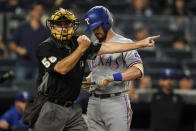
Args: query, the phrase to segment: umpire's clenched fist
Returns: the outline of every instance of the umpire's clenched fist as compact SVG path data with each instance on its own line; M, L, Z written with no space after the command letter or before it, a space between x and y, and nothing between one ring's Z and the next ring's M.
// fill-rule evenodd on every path
M84 51L90 46L91 42L91 41L87 36L83 35L81 36L79 36L77 40L78 43L80 48L82 48L80 49Z

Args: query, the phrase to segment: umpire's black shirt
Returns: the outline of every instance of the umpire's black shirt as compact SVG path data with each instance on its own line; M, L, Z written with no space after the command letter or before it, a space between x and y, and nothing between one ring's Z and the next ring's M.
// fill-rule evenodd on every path
M47 94L54 99L56 99L68 101L72 101L76 100L79 94L85 66L85 63L87 58L91 58L96 55L99 50L101 46L100 44L91 44L84 54L77 63L73 69L69 71L66 75L62 75L54 71L54 67L58 61L59 61L70 55L78 46L77 40L78 36L72 36L72 37L66 44L60 43L62 42L57 40L53 37L51 35L49 38L40 44L37 50L37 55L39 67L38 86L38 90L42 92Z

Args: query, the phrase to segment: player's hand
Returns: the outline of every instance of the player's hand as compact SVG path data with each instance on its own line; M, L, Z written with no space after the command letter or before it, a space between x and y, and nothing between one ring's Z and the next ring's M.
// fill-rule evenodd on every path
M96 79L95 82L98 87L101 88L108 85L110 83L108 82L114 81L114 79L112 75L111 76L107 76L103 77L103 76Z
M91 42L91 41L87 36L83 35L81 36L79 36L77 40L78 43L80 48L81 48L82 51L84 51L90 46Z
M158 36L153 36L145 38L145 39L140 41L141 43L142 48L149 47L153 47L155 42L154 40L160 38L160 35L156 35Z

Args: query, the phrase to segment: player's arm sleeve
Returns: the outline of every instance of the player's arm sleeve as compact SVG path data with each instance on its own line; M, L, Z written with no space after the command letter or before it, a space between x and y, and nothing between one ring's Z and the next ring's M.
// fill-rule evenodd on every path
M123 58L127 66L130 67L135 66L136 67L141 71L142 75L141 77L143 77L144 73L143 64L142 60L140 56L136 50L132 50L134 51L123 52Z
M61 60L63 58L58 57L56 53L51 49L53 48L49 46L45 43L41 45L40 45L37 50L36 53L36 57L37 55L38 62L46 71L51 73L55 73L54 68L54 67L57 63L57 62Z
M94 58L98 55L97 54L101 47L101 44L99 43L93 43L93 41L87 50L86 50L84 55L85 55L87 59L96 59Z

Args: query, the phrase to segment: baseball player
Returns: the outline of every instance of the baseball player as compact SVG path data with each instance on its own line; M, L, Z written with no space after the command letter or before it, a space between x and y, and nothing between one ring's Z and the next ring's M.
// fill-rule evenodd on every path
M136 50L126 52L111 54L99 55L93 60L88 60L89 67L91 71L91 82L95 82L97 84L90 87L91 94L88 105L87 111L87 115L89 127L89 131L130 131L130 127L132 116L132 112L130 103L128 95L129 85L129 81L137 78L141 78L144 74L142 62L141 58ZM133 41L120 35L115 33L112 29L113 19L108 9L102 6L95 6L88 11L85 16L86 21L88 26L87 31L93 31L94 34L99 41L100 42L120 42L124 43L131 42ZM106 86L104 86L104 79L111 82Z

